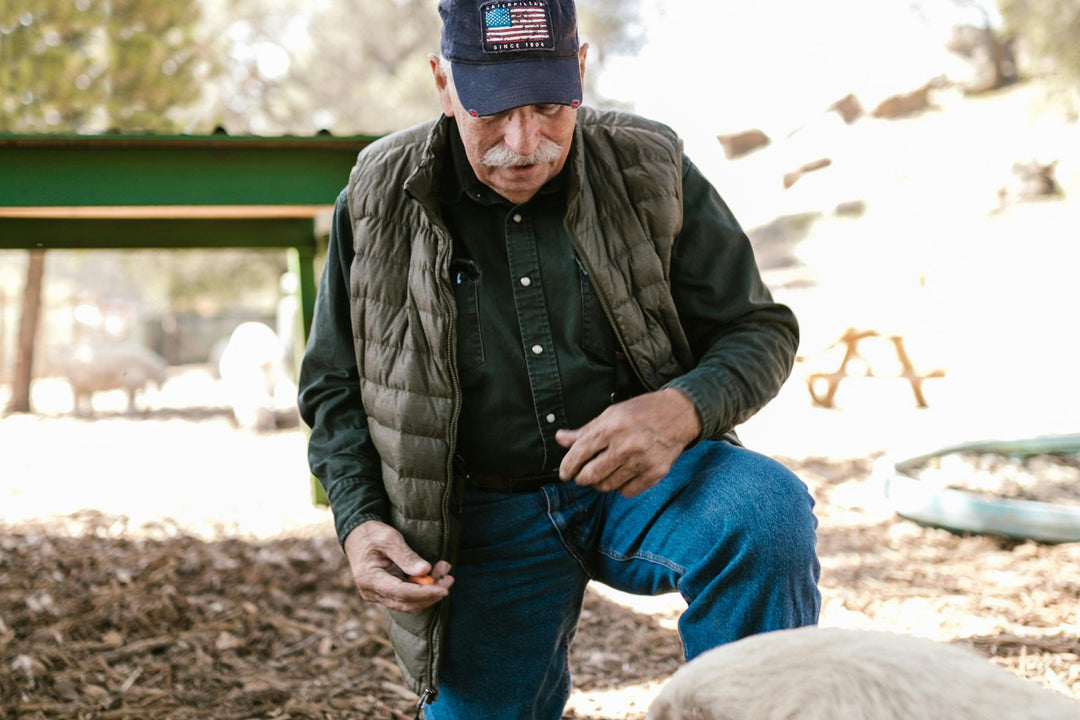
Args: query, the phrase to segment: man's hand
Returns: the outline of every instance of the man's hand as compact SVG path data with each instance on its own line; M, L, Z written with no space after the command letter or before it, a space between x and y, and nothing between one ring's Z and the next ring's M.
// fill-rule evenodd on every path
M446 561L440 561L433 567L409 547L400 532L387 524L376 521L366 521L353 530L345 538L344 549L349 562L353 579L363 600L380 604L392 610L411 613L427 608L447 596L454 579L449 573L450 567ZM429 575L434 582L422 584L409 578L421 578Z
M673 388L645 394L611 406L593 420L577 430L559 430L556 435L557 443L569 449L560 466L560 478L605 492L618 491L626 497L633 497L653 486L664 477L683 450L700 435L702 428L695 406L682 392Z

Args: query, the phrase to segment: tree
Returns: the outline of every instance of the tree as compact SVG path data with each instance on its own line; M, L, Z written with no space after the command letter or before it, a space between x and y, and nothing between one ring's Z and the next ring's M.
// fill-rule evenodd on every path
M439 52L441 23L435 0L376 0L360 3L350 0L326 0L320 5L297 5L287 0L233 0L230 12L217 34L228 39L227 53L234 61L222 87L219 120L231 132L257 131L306 135L326 129L337 135L388 133L432 118L440 111L427 60L429 54ZM579 0L581 37L590 44L589 96L595 99L595 73L609 54L634 51L642 42L637 0L615 3L598 0ZM260 58L282 58L272 67L260 66ZM304 34L306 44L290 39Z
M35 343L40 314L42 282L45 252L40 250L31 250L29 254L29 260L24 289L14 374L12 382L12 392L4 414L17 413L27 413L31 411L30 397Z
M1008 29L1018 37L1025 53L1035 65L1036 72L1049 76L1069 92L1071 102L1078 102L1077 86L1080 80L1080 0L999 0L999 6Z
M210 75L215 66L195 36L200 4L194 0L0 0L0 132L27 133L39 132L173 131L185 121L183 111L199 101L200 80Z
M195 0L102 0L107 12L105 18L107 63L102 78L108 87L106 109L111 128L124 131L174 132L185 125L190 109L200 100L200 81L212 73L216 64L204 51L208 45L196 36L201 4Z
M0 132L22 133L99 132L105 130L172 132L184 121L184 110L199 100L199 75L206 75L211 67L194 40L200 5L193 0L0 0ZM13 387L9 412L28 412L45 253L32 250L27 273Z
M0 0L0 132L21 133L74 130L92 125L106 101L106 85L95 81L102 73L103 65L92 50L100 35L100 11L88 0Z

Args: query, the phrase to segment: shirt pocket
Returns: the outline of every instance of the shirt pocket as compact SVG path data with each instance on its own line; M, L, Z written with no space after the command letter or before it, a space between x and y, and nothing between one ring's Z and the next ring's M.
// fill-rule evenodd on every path
M614 333L607 319L602 305L589 277L588 273L580 259L575 258L579 278L581 305L580 330L580 345L589 357L606 365L613 365L615 360L616 343Z
M457 310L457 362L460 373L479 367L484 361L484 348L481 329L478 297L481 278L479 267L474 261L467 259L457 259L451 263L450 272Z

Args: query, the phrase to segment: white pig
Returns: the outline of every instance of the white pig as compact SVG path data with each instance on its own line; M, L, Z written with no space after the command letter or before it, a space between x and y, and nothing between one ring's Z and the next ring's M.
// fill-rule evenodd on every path
M295 413L296 388L286 368L284 345L273 330L266 324L258 322L246 322L239 325L232 333L221 355L218 365L220 376L234 419L239 427L247 430L262 431L272 430L281 422Z
M1018 677L969 649L906 635L881 632L810 627L761 634L723 645L699 656L675 672L649 708L647 720L1080 720L1080 703Z
M134 412L136 405L136 392L145 391L149 384L160 389L166 378L166 361L149 349L135 344L85 344L77 346L63 364L65 373L73 393L73 413L79 416L93 416L92 396L96 392L120 389L125 390L128 396L128 413Z

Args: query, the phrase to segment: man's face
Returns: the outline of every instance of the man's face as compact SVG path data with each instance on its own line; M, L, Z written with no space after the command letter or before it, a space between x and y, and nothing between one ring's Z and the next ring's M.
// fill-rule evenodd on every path
M432 58L431 63L443 111L449 117L454 117L471 167L479 180L512 203L519 204L526 202L548 181L561 171L569 154L576 121L576 110L566 105L529 105L516 108L495 115L474 117L463 108L449 78L444 74L437 58ZM582 73L587 45L583 45L580 54Z

